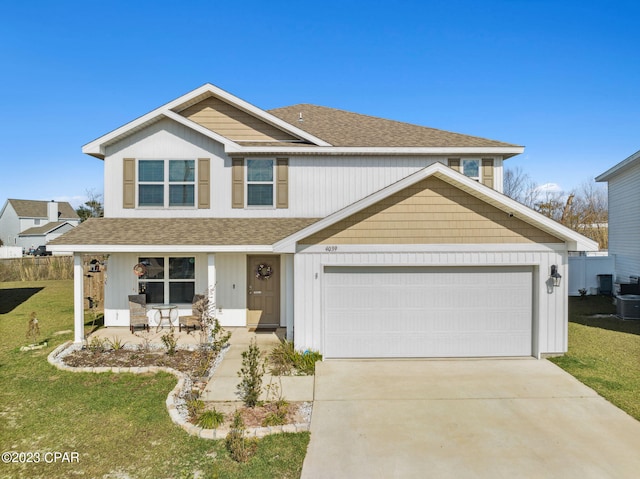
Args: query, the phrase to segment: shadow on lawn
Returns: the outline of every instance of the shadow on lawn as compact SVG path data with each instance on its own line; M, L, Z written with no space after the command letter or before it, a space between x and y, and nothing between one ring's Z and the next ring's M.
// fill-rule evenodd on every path
M20 288L0 289L0 314L6 314L10 312L18 306L29 299L44 288L42 287L35 287L31 288Z
M623 320L615 316L616 312L616 308L612 298L604 296L589 296L584 298L576 297L571 297L569 303L569 318L570 322L603 329L631 334L640 335L640 321L636 320Z

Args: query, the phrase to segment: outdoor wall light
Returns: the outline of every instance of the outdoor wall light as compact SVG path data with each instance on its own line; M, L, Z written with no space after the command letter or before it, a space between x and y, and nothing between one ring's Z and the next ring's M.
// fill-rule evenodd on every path
M553 286L557 287L560 286L561 281L561 277L562 277L558 271L557 265L551 265L551 270L550 277L553 281Z

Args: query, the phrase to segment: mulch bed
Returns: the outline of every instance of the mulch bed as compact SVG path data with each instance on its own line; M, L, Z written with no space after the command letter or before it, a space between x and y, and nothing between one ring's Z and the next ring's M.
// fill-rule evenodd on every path
M209 369L216 356L200 351L177 350L174 355L168 355L165 350L153 351L144 351L123 349L102 351L94 351L87 349L83 349L71 353L64 358L64 363L72 367L137 367L156 366L169 367L193 376L201 376L203 372Z

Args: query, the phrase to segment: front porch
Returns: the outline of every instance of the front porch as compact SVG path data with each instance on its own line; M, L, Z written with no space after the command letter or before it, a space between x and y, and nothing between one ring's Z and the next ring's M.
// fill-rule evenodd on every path
M85 339L84 330L86 309L91 308L96 297L104 313L104 330L117 331L119 337L130 344L139 344L142 340L125 330L131 323L131 312L128 300L129 295L144 294L151 330L157 323L157 312L152 311L164 304L175 305L175 316L188 316L192 314L192 296L199 294L207 295L209 302L213 306L212 313L223 327L285 328L287 339L293 340L293 255L249 252L181 253L170 254L156 253L149 254L142 252L115 252L105 255L104 264L99 273L89 273L82 254L76 253L74 259L74 341L81 344ZM171 268L177 264L186 265L186 272L181 270L179 274ZM97 275L106 280L99 285L94 285L93 281ZM197 342L186 335L183 341L193 344ZM142 264L150 264L141 272L136 269ZM159 341L161 334L151 340ZM177 326L177 317L171 320ZM105 331L98 334L112 334ZM97 288L103 289L98 295Z

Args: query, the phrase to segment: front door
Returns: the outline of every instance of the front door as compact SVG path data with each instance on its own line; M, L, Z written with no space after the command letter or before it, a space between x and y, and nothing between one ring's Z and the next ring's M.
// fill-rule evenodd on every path
M260 255L258 256L247 256L247 263L248 269L247 274L248 296L247 300L248 308L247 326L251 327L278 327L280 323L280 276L279 271L280 257L271 255Z

